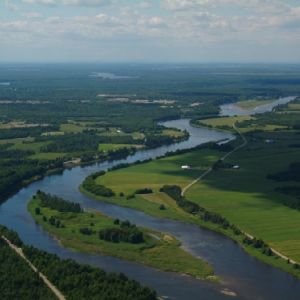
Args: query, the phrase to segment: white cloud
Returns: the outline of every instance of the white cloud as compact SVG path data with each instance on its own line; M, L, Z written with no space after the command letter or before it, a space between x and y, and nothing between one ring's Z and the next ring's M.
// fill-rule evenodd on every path
M64 5L69 6L67 5L74 6L101 6L110 4L114 1L112 0L23 0L21 1L27 4L36 4L52 6L57 5Z
M35 4L48 5L52 6L50 5L55 5L57 4L56 0L22 0L23 3L30 4Z
M25 11L18 11L12 20L0 20L0 35L1 43L9 45L17 43L29 46L36 45L48 45L44 48L74 47L74 43L82 42L81 47L88 49L97 45L101 50L104 43L117 45L115 51L123 48L124 44L139 49L140 45L147 44L151 56L152 50L158 52L161 48L172 50L177 47L183 47L200 50L204 48L222 49L224 44L243 48L242 45L255 45L263 47L283 41L300 47L300 7L290 6L286 2L273 0L161 0L161 5L157 5L152 1L131 2L112 0L23 0L23 2L31 5L25 6ZM53 6L62 5L55 10L42 10L33 4ZM89 15L82 13L81 5L90 6ZM102 51L109 53L111 49L107 48ZM111 3L116 5L102 7ZM6 4L13 1L6 0ZM70 13L64 14L69 9ZM67 6L73 6L72 10ZM55 15L51 16L51 11ZM38 14L42 11L43 15Z
M12 11L16 11L18 10L18 6L15 4L10 0L4 0L5 7L10 10Z

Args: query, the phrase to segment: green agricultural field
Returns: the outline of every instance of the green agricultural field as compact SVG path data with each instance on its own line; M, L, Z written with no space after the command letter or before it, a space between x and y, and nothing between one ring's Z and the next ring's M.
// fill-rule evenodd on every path
M24 142L30 142L34 141L34 138L30 137L25 137L27 138L22 138L6 139L0 139L0 145L3 144L22 144Z
M63 153L57 153L47 152L49 153L44 152L40 152L30 156L29 158L31 159L44 160L53 160L55 159L64 157L67 154Z
M288 184L267 179L267 175L284 170L292 162L299 161L300 155L300 148L289 148L288 145L293 144L299 135L292 132L274 132L257 134L254 139L252 138L248 146L232 155L227 161L231 163L241 165L239 170L222 169L211 173L202 181L193 186L187 193L187 198L210 210L218 213L225 217L232 223L253 236L261 238L274 248L290 258L300 262L300 212L283 205L282 201L288 196L275 192L274 189ZM273 143L267 143L267 139L275 141Z
M196 121L196 124L222 129L233 130L232 126L233 126L234 123L238 124L239 130L244 133L252 131L256 131L259 130L264 131L268 131L283 130L288 128L288 126L275 124L266 124L256 123L256 118L251 116L233 116L231 117L225 117L215 118L200 120ZM251 121L249 126L249 124L248 124L244 126L243 123L245 121Z
M235 105L241 108L246 110L250 110L256 108L258 106L267 104L271 103L276 99L265 99L259 100L255 99L251 99L251 100L240 101L240 102L235 103Z
M109 172L103 176L98 177L96 181L97 183L111 188L114 192L118 193L122 192L127 195L134 193L137 189L150 188L157 192L165 184L175 184L183 187L189 183L194 178L195 178L209 166L219 158L220 154L218 151L209 150L205 149L187 153L181 155L171 156L149 162L144 164L136 165L130 167ZM192 168L188 170L182 170L180 166L189 164Z
M117 128L109 128L109 130L101 132L101 135L106 136L133 136L131 137L135 140L140 140L145 138L145 135L143 133L139 132L126 133L122 131Z
M294 111L300 111L300 103L291 103L288 105L288 109Z
M27 143L22 142L20 143L16 143L10 148L12 149L16 149L26 151L30 150L35 152L39 152L42 146L43 147L50 143L48 142L25 142Z
M81 251L98 253L117 257L149 265L164 271L177 272L187 274L199 278L215 279L212 269L208 264L186 252L180 247L180 243L173 237L159 232L143 228L138 228L143 232L144 238L144 242L140 244L134 244L122 242L117 243L109 242L99 239L98 234L99 230L110 228L117 228L112 219L96 212L88 212L78 213L62 212L44 207L40 207L40 202L39 197L31 200L28 207L29 211L37 222L49 232L57 237L65 246ZM44 216L49 220L51 216L59 219L63 227L57 227L44 220ZM93 233L89 235L80 233L80 228L89 228ZM36 214L36 208L40 208L40 214Z
M82 132L85 128L85 127L80 125L80 124L71 123L67 123L65 124L61 124L60 127L60 131L66 133L77 133Z
M232 127L233 124L237 122L240 122L253 119L253 117L249 116L235 116L231 117L225 117L215 118L205 119L198 121L199 124L203 124L207 126L218 127L223 127L225 126Z
M166 129L162 131L162 135L171 136L169 137L179 138L184 136L186 134L183 131L170 129Z
M109 151L113 151L125 148L130 148L135 147L135 145L129 144L100 144L98 148L99 151L107 152Z

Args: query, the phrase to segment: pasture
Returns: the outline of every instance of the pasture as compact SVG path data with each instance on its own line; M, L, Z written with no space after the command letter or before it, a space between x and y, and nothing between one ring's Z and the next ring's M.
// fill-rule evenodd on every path
M192 180L197 177L213 163L217 160L220 155L221 154L217 151L205 149L203 150L199 150L179 155L171 156L159 159L144 164L129 166L131 167L116 170L107 173L103 176L98 177L96 181L97 183L111 188L114 192L119 193L123 192L126 195L134 193L137 189L150 188L157 193L164 184L177 185L183 187L189 183ZM184 165L190 165L192 169L184 170L181 168Z
M285 255L299 262L300 262L300 220L299 211L290 208L283 205L282 201L288 196L276 192L275 188L290 184L288 183L277 182L267 179L267 175L284 170L292 162L299 161L300 153L300 148L290 148L289 145L294 143L298 134L291 132L258 133L247 147L233 154L226 162L240 165L240 170L222 169L210 173L204 180L198 183L191 188L186 195L188 199L195 202L209 210L216 212L227 218L230 222L238 226L243 230L256 237L261 238L271 246ZM271 138L274 142L270 144L265 141Z

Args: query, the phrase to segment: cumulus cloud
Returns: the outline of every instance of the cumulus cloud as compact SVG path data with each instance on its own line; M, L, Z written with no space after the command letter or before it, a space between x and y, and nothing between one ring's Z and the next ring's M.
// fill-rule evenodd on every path
M112 0L21 0L29 5L19 6L30 11L17 11L13 20L0 19L0 30L1 42L11 46L12 40L20 43L37 44L42 45L46 42L48 47L70 45L74 42L85 41L82 46L87 48L104 43L115 43L120 50L129 41L133 41L132 45L138 49L139 45L148 44L150 49L158 44L165 49L173 45L172 49L181 45L187 45L199 50L210 45L220 50L225 44L238 46L251 44L260 45L273 44L281 40L300 44L300 7L288 5L286 1L268 0L161 0L159 5L151 1L144 1L136 2ZM48 10L46 15L39 5L52 6L59 9ZM67 14L62 13L68 9L72 6L71 12ZM87 10L82 10L80 6L88 6ZM89 10L89 15L81 12ZM14 2L6 0L6 4Z
M23 0L21 1L27 4L36 4L52 6L59 5L64 5L69 6L67 5L74 6L101 6L110 4L114 1L112 0Z
M4 0L4 4L7 9L11 11L16 11L18 10L18 6L10 0Z

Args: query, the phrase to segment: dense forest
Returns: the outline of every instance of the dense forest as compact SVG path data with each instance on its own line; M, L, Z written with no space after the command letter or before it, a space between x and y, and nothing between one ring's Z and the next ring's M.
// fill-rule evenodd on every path
M17 191L17 190L27 183L25 181L45 175L47 171L56 169L61 170L63 166L63 161L60 159L56 159L47 161L43 161L32 159L22 158L22 155L18 156L14 156L15 151L12 151L12 155L8 158L2 158L3 151L8 157L8 150L2 151L0 150L1 159L0 160L0 202L4 201L6 197Z
M156 300L156 293L151 289L143 287L135 281L128 279L124 274L119 274L107 273L99 269L85 265L81 265L72 260L60 260L57 256L43 252L31 247L27 247L24 249L27 256L49 279L59 290L63 292L68 299L107 300Z
M38 299L52 300L57 299L52 293L45 285L36 273L31 270L27 263L22 260L16 253L12 251L4 240L0 237L0 266L1 264L0 273L0 297L2 300L21 299L27 300Z
M51 282L65 295L67 299L116 300L156 300L157 298L155 291L141 285L135 281L128 279L125 275L121 274L107 273L97 268L86 265L81 265L72 260L61 260L58 256L41 251L35 248L23 245L16 234L0 225L0 234L4 235L12 241L16 241L22 247L24 252L27 257L40 271L44 273ZM1 299L5 300L16 299L56 299L40 279L37 274L31 271L30 267L9 248L2 238L0 238L0 260L1 264L0 275L0 282L1 286L0 293Z

